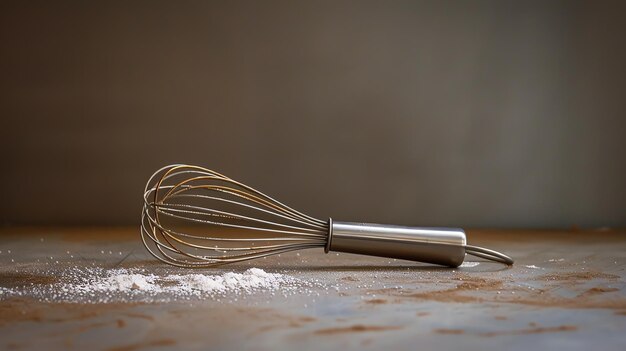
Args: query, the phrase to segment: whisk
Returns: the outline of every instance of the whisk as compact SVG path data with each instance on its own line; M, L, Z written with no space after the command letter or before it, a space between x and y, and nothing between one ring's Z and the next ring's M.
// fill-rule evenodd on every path
M180 267L208 267L254 259L295 250L321 247L327 252L334 251L403 259L456 267L462 263L466 253L489 260L511 265L514 261L504 254L491 250L466 244L465 231L457 228L439 228L411 227L335 221L331 219L324 221L304 214L248 186L214 171L197 166L178 164L161 168L151 176L144 190L144 202L142 214L141 237L145 246L152 255L163 262Z

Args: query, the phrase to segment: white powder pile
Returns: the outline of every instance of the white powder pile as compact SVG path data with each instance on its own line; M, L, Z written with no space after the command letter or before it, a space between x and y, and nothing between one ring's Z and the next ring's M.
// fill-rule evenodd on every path
M155 290L155 286L154 281L157 277L153 275L133 274L129 273L125 270L118 270L110 273L111 275L99 281L96 281L90 284L92 289L98 291L127 291L133 289L143 290L146 291Z
M313 284L279 273L269 273L257 268L248 269L242 273L228 272L217 275L193 274L174 274L170 273L158 274L141 269L72 268L63 271L60 275L60 281L50 285L24 286L20 290L0 288L0 298L7 298L11 296L30 296L45 301L58 301L92 303L135 301L148 302L161 302L196 299L218 299L266 291L273 295L277 291L285 296L299 293L304 288Z
M242 273L230 272L218 275L188 274L184 275L172 274L161 276L150 274L132 273L125 269L111 270L104 278L89 282L83 287L92 291L103 291L124 292L141 291L151 293L158 293L165 292L177 294L185 294L225 292L234 292L239 291L250 292L260 289L277 289L282 285L294 281L294 279L278 273L268 273L261 269L251 268Z
M248 292L258 289L278 289L281 285L294 280L281 274L273 273L269 273L257 268L252 268L247 270L242 274L230 272L219 276L210 276L198 274L184 275L170 275L165 279L171 281L178 283L178 289L188 291L194 291L211 292L216 291L221 292L237 290L242 290Z
M15 292L11 289L6 288L2 287L0 287L0 297L4 295L9 295L14 293Z

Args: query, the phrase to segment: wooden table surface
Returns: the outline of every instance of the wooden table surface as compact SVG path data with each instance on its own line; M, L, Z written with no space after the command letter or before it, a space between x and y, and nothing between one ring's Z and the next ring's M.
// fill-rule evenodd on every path
M62 285L66 270L127 268L142 269L156 275L191 272L157 263L140 244L137 228L4 228L0 232L0 348L20 350L42 349L139 350L143 349L260 350L386 349L401 350L461 348L465 350L626 349L626 232L617 230L530 231L468 230L468 242L506 252L517 260L512 268L466 256L469 266L452 269L404 261L309 250L213 269L195 270L191 273L220 274L230 271L238 272L254 267L295 277L305 284L288 294L262 290L248 294L160 299L128 299L114 296L105 302L97 296L73 300L55 298L55 288Z

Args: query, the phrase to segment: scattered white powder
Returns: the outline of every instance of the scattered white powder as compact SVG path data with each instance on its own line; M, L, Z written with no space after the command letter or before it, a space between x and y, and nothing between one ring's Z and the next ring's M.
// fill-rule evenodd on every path
M553 259L547 260L550 262L561 262L565 260L562 258L558 259Z
M542 269L542 268L535 265L525 265L526 268L535 269Z
M479 265L481 263L477 262L463 262L459 267L463 268L468 267L474 267Z

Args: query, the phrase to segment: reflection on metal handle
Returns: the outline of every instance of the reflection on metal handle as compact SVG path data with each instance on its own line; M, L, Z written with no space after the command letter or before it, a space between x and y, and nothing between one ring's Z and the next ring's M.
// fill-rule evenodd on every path
M473 246L466 245L466 236L464 230L459 228L442 228L412 227L346 222L334 222L330 219L328 241L326 247L326 252L333 251L403 259L436 264L454 267L458 267L463 262L466 252L483 258L508 264L512 264L513 260L499 252Z

